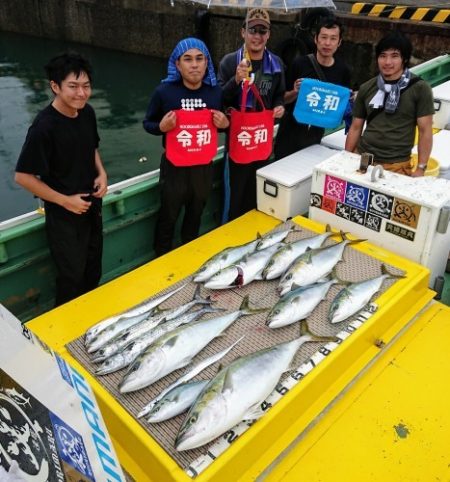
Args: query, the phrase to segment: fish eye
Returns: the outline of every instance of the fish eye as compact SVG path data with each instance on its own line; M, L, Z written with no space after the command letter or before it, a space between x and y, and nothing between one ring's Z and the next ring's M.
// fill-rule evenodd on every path
M292 274L288 274L285 279L287 280L291 280L292 278Z
M195 414L190 418L189 422L190 424L194 424L197 420L198 419L198 415L196 414Z
M274 315L276 315L280 314L280 310L278 308L276 311L275 309Z

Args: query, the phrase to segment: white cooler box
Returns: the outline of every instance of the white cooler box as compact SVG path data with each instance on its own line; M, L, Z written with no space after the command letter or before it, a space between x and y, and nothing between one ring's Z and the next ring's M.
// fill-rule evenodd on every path
M430 156L439 162L439 177L441 177L450 180L450 130L442 130L437 133L433 135L433 145L432 150ZM417 146L415 146L412 152L417 154Z
M305 213L309 210L309 205L312 171L316 165L335 154L336 150L320 145L313 145L262 168L257 171L257 209L283 221L297 215Z
M433 117L433 128L444 129L450 124L450 81L446 82L433 88L434 104L435 109L435 113Z
M344 150L345 146L346 138L345 129L341 129L330 134L323 137L321 143L321 144L327 147L332 148L339 150Z
M432 176L426 176L415 178L385 171L383 179L375 175L380 170L370 165L366 173L359 172L360 156L342 151L313 168L309 218L324 224L330 224L333 228L352 233L359 238L367 239L376 245L420 263L431 270L430 284L433 288L436 277L444 274L450 247L450 181Z

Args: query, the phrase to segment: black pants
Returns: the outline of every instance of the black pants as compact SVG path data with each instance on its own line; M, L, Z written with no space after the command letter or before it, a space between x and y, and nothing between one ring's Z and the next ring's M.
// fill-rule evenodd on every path
M101 201L95 200L88 212L82 215L77 215L59 207L46 204L46 229L50 252L56 266L57 275L56 280L56 286L55 307L63 304L97 287L101 278L103 241Z
M256 196L256 171L272 162L272 160L257 161L247 164L242 164L236 163L230 159L229 162L230 186L230 197L229 220L233 220L251 210L256 208L257 203Z
M212 182L213 168L212 164L184 167L173 166L163 154L161 161L160 172L161 196L161 205L156 225L154 243L155 255L160 256L170 251L172 247L176 222L183 207L185 211L181 229L181 239L184 244L198 237L202 213L212 190Z
M276 161L300 150L315 144L319 144L324 134L324 130L323 128L297 123L291 112L287 111L280 122L279 129L275 141L274 152Z

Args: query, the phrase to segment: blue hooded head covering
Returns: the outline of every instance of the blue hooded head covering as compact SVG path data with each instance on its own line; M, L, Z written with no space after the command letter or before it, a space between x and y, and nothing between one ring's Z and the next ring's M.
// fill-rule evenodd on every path
M176 66L176 61L187 51L191 49L198 49L207 57L207 69L204 77L203 82L214 87L217 83L214 67L207 47L203 41L195 38L187 38L180 41L173 50L168 62L168 76L160 82L162 83L171 82L176 82L181 80L181 76Z

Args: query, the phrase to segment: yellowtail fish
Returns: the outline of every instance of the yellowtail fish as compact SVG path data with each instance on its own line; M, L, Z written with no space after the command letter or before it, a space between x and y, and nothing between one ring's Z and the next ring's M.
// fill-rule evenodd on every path
M306 342L330 340L330 338L317 338L312 335L304 335L299 338L258 351L237 359L220 371L204 388L189 411L176 437L175 445L176 451L181 451L193 449L208 443L229 430L243 420L257 419L263 414L260 405L276 387L283 373L288 370L297 351Z
M153 328L139 337L131 341L117 353L103 360L96 370L96 375L105 375L126 367L132 363L145 349L163 335L172 331L178 327L192 322L198 319L206 313L220 311L220 309L207 307L197 311L183 314L183 315ZM97 361L94 358L93 362Z
M110 317L99 322L87 330L85 334L85 344L89 345L94 337L95 337L102 331L122 318L133 317L144 314L150 314L151 310L165 301L185 287L187 283L185 283L177 288L155 298L152 298L141 303L128 310Z
M327 229L325 233L303 239L287 244L275 253L271 258L262 273L262 279L271 280L283 275L292 263L309 248L310 249L315 249L320 247L330 236L334 234L330 229L329 225L327 225Z
M224 315L204 320L199 320L188 325L184 325L163 336L145 350L132 364L119 385L120 393L128 393L148 386L170 373L189 364L194 356L240 317L244 315L249 315L266 310L264 309L250 309L248 305L248 296L243 301L239 309Z
M278 328L283 327L304 319L308 317L325 297L332 285L338 282L335 278L321 283L317 283L303 287L297 288L284 294L269 313L265 324L271 328Z
M143 408L138 414L138 418L144 416L150 412L152 408L164 395L177 386L190 380L202 371L225 356L225 355L246 336L244 335L228 347L227 348L208 357L202 360L196 364L191 368L183 375L169 386L165 389L152 400L146 404Z
M346 238L344 240L334 245L308 250L296 259L281 278L278 288L280 296L297 287L306 286L317 282L326 278L335 266L342 258L344 250L347 245L359 243L365 241L362 239L350 240Z
M137 339L155 328L162 323L164 324L181 316L194 306L198 304L203 305L211 303L210 297L204 298L200 295L200 285L198 285L195 291L192 301L176 307L162 311L157 309L159 314L155 316L146 319L126 329L119 332L103 346L95 352L95 355L91 361L94 363L98 363L102 362L120 351L132 341ZM108 328L105 332L109 330Z
M200 393L209 381L210 380L199 380L201 381L187 382L183 383L175 387L164 395L153 407L149 413L147 419L148 423L156 423L164 421L174 417L182 413L191 407Z
M382 267L382 273L380 276L359 282L350 283L339 291L331 303L328 315L328 318L331 323L338 323L347 319L355 314L367 305L374 294L379 291L385 279L400 278L404 278L404 275L396 275L389 272L384 264Z
M223 269L211 277L204 285L207 289L224 289L244 286L255 280L262 280L262 272L273 254L285 244L277 243L266 248L249 254L242 258L233 265Z

